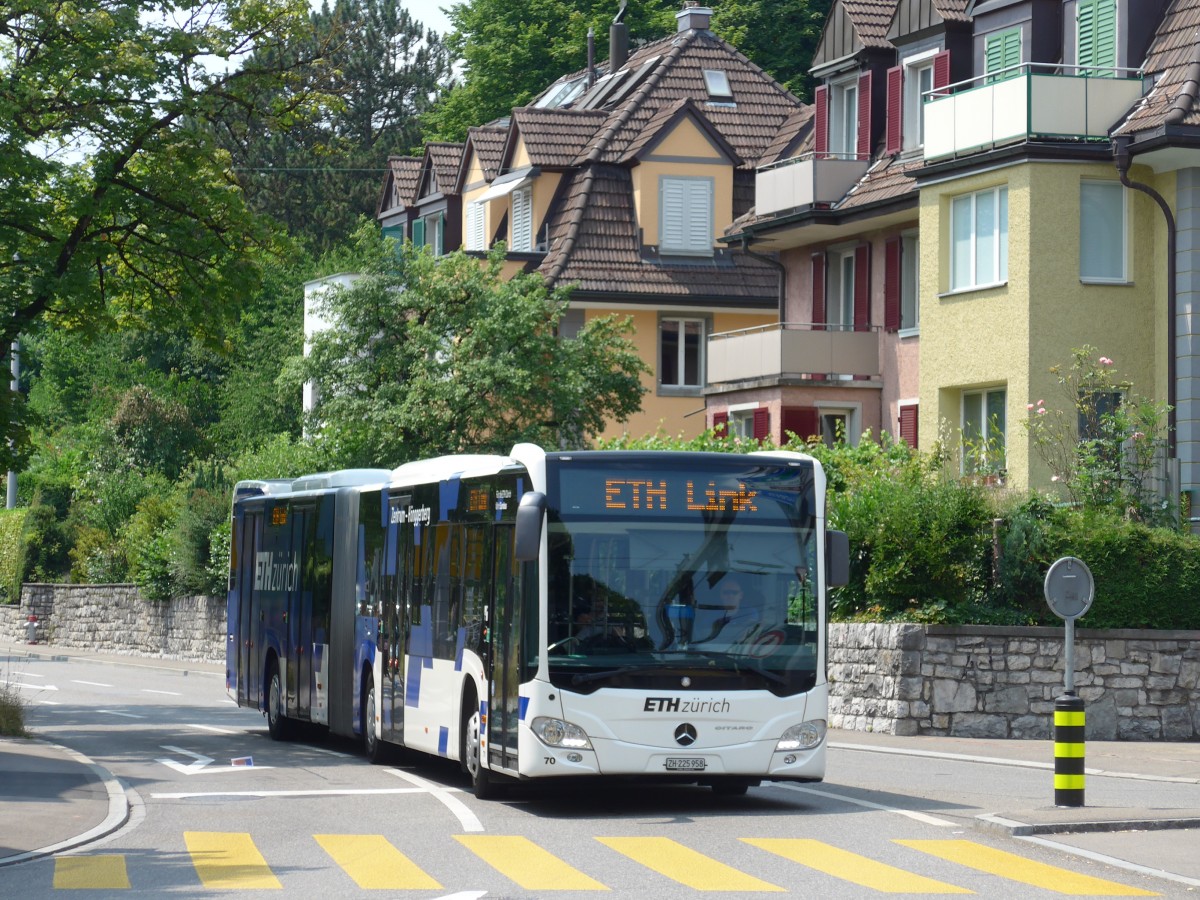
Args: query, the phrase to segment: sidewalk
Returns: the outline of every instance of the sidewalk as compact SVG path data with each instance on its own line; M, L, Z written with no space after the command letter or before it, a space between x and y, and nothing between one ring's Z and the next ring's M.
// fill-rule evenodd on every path
M0 738L0 866L85 845L120 828L128 818L129 805L123 788L110 773L71 749L36 740ZM1122 860L1130 868L1200 886L1200 855L1194 851L1200 836L1200 809L1183 806L1136 807L1090 806L1069 810L1051 806L1049 796L1045 807L1011 809L1002 798L996 798L993 812L977 817L977 826L1032 840L1050 834L1060 848L1065 844L1102 861ZM1053 770L1047 742L939 737L905 737L861 732L831 731L830 746L835 752L867 751L937 759L957 759ZM1200 743L1124 742L1090 742L1087 746L1087 774L1165 785L1200 785ZM0 660L14 660L30 655L199 671L222 671L222 664L106 655L46 646L0 645Z

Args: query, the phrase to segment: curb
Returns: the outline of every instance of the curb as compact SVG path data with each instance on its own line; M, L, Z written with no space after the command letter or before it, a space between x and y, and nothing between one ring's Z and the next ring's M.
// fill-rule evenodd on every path
M128 821L130 814L130 804L125 791L117 780L109 771L82 754L63 746L42 741L43 745L51 747L91 770L104 786L108 795L108 813L104 821L86 832L48 846L0 859L0 868L39 858L72 849L97 840L116 831Z
M1058 835L1138 830L1143 831L1200 828L1200 818L1119 819L1104 821L1065 822L1030 824L1008 819L995 813L976 816L977 827L985 831L996 831L1015 837L1037 835Z

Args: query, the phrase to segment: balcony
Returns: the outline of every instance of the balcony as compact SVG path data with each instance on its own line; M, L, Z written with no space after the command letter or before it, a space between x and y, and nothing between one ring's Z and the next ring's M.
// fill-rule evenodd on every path
M711 385L760 380L774 381L848 380L880 376L879 328L875 326L863 331L850 330L848 326L784 323L715 334L708 338L708 381Z
M809 207L819 204L835 204L843 198L852 186L860 180L870 165L869 159L841 158L836 154L816 158L812 153L804 155L758 168L756 172L755 211L760 216L798 208Z
M924 158L928 161L990 149L1001 145L1034 141L1108 141L1108 131L1143 96L1143 80L1139 72L1122 68L1100 70L1045 64L1024 64L929 92L924 108Z

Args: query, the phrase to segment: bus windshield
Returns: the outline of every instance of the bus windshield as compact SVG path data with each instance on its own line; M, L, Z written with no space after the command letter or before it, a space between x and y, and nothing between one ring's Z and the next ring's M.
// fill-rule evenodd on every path
M588 692L604 687L663 687L694 683L697 688L764 689L782 695L806 691L815 684L821 623L818 612L813 471L809 462L712 455L658 454L651 459L634 457L615 466L612 458L589 460L586 453L557 460L549 476L549 526L548 659L551 682L565 690Z

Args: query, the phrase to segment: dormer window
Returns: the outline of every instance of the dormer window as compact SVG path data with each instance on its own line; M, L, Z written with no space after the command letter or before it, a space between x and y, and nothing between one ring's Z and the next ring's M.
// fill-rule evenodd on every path
M730 101L733 97L727 74L722 70L706 70L703 73L710 100L718 101Z
M835 157L846 159L856 159L858 147L858 77L853 77L830 84L829 113L829 153Z

